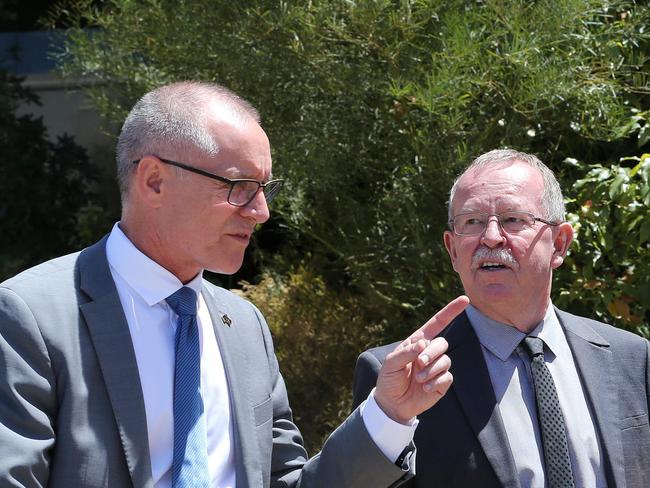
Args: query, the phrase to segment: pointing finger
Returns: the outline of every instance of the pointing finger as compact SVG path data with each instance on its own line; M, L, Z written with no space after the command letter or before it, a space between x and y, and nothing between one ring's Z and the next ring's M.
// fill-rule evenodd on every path
M463 295L461 295L452 301L437 313L419 329L414 334L421 338L430 340L437 336L448 324L468 306L469 302L469 298Z

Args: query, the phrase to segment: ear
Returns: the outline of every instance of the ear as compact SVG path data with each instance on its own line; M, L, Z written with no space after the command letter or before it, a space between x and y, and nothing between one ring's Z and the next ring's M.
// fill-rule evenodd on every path
M443 235L443 240L447 251L451 259L452 266L456 272L456 265L455 267L457 256L455 245L454 236L453 232L446 230Z
M552 269L556 269L562 264L572 242L574 234L573 227L568 222L564 222L555 227L555 234L553 240L554 250L551 262Z
M159 207L162 203L163 192L165 180L168 176L168 168L164 167L160 161L155 156L144 156L137 165L136 171L133 180L133 189L137 195L139 200L150 206L155 208Z

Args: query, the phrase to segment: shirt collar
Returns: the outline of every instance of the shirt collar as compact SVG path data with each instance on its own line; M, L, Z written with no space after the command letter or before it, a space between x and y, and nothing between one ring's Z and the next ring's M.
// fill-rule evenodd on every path
M481 345L501 360L506 361L527 334L523 333L512 326L490 319L470 304L465 311ZM563 334L558 319L550 302L544 317L529 335L540 337L555 356L559 354L563 341Z
M199 296L202 286L202 272L188 283L184 285L176 276L141 252L128 238L120 228L118 222L113 227L106 244L106 253L108 262L111 267L132 289L138 295L150 306L157 304L184 286L191 287Z
M568 348L568 344L565 336L556 314L553 306L549 304L544 318L529 335L538 337L542 339L546 346L551 351L552 355L556 357L564 353Z

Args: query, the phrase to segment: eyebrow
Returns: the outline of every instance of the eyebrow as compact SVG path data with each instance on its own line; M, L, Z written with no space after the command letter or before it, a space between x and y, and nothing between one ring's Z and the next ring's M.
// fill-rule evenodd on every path
M243 172L238 168L229 168L224 171L223 176L233 179L246 179L258 181L264 183L273 179L273 175L271 171L267 179L262 179L258 180L257 178L250 176Z

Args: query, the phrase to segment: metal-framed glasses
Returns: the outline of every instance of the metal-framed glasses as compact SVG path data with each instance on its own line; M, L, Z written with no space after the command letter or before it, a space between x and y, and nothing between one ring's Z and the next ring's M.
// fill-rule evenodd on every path
M512 211L498 214L492 214L476 212L461 213L455 216L449 221L449 225L455 234L462 236L469 236L480 235L486 230L490 217L496 217L498 223L502 230L509 234L515 234L521 232L534 226L536 222L541 222L555 227L560 224L553 222L535 216L528 212Z
M163 163L180 168L187 171L204 176L229 185L227 200L229 204L239 207L245 207L253 200L261 188L265 197L266 202L269 203L277 196L283 184L284 180L280 179L276 179L263 183L253 179L229 179L195 167L182 163L162 158L157 158ZM137 165L141 160L136 160L132 162Z

